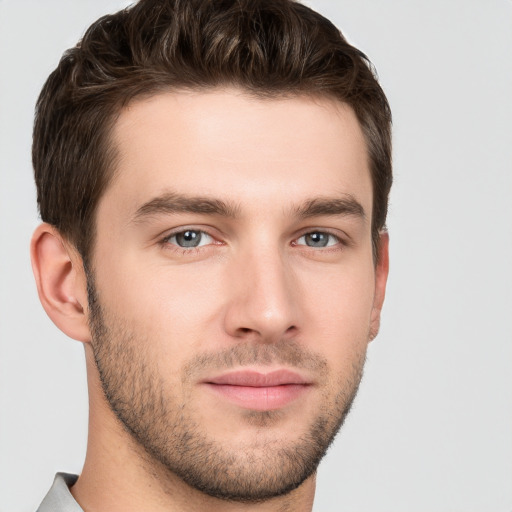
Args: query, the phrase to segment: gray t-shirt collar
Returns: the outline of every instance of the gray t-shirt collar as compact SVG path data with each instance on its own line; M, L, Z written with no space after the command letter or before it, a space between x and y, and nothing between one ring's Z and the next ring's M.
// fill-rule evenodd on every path
M83 512L83 510L74 499L69 489L77 480L79 476L65 473L57 473L52 486L37 510L37 512Z

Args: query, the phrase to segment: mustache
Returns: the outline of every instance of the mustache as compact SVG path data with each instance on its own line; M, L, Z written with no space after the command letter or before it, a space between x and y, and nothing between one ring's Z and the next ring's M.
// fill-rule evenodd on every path
M253 342L249 343L240 343L222 351L210 352L196 355L183 367L183 378L187 380L206 371L220 371L240 366L259 365L263 366L280 365L311 371L320 376L326 375L328 371L328 364L327 359L303 347L294 340L282 340L272 343Z

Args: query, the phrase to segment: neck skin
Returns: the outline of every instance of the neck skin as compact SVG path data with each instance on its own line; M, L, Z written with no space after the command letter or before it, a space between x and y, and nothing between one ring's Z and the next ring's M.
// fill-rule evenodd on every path
M123 427L110 409L104 397L91 349L86 344L86 353L90 408L88 445L86 459L83 470L76 484L72 487L71 492L75 499L85 512L98 512L107 510L111 512L185 512L199 511L248 512L311 512L315 489L315 475L306 480L300 487L288 494L271 500L255 504L229 502L208 496L192 488L148 456Z

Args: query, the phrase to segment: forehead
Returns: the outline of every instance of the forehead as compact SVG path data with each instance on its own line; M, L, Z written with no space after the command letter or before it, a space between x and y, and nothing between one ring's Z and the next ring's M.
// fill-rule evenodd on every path
M188 194L233 198L243 205L244 201L262 205L304 200L311 196L350 194L363 204L368 215L371 209L371 184L365 140L358 121L351 107L332 99L304 96L280 98L255 98L238 89L216 89L205 91L168 92L135 101L123 109L113 129L113 142L119 154L114 179L100 202L121 201L125 208L135 209L150 198L168 190Z

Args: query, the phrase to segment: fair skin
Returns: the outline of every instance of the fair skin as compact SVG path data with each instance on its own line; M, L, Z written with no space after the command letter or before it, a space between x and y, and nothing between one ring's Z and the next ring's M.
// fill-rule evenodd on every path
M377 334L388 269L387 235L382 235L377 264L372 257L371 229L372 189L364 139L353 110L333 100L306 97L255 99L236 89L165 93L134 102L122 112L112 135L119 153L115 177L100 200L96 220L96 238L92 260L95 287L107 330L103 344L94 339L83 264L75 249L46 223L37 228L32 244L33 264L41 302L56 325L85 346L90 400L89 446L83 472L71 492L86 512L108 511L311 511L315 486L314 470L295 489L270 498L275 480L264 480L267 473L274 472L281 483L294 471L293 456L299 446L309 455L309 443L302 442L322 419L321 431L334 434L359 380L368 342ZM226 500L193 486L179 471L170 471L171 462L189 463L176 439L196 436L193 442L217 464L200 475L203 480L217 472L223 489L232 494L230 471L253 493L259 490L254 482L266 482L270 495L261 500ZM101 372L116 397L107 402L100 380ZM139 428L150 440L146 446L134 432ZM150 404L154 405L147 423L145 416ZM133 399L132 409L122 407ZM151 449L163 456L158 461Z

